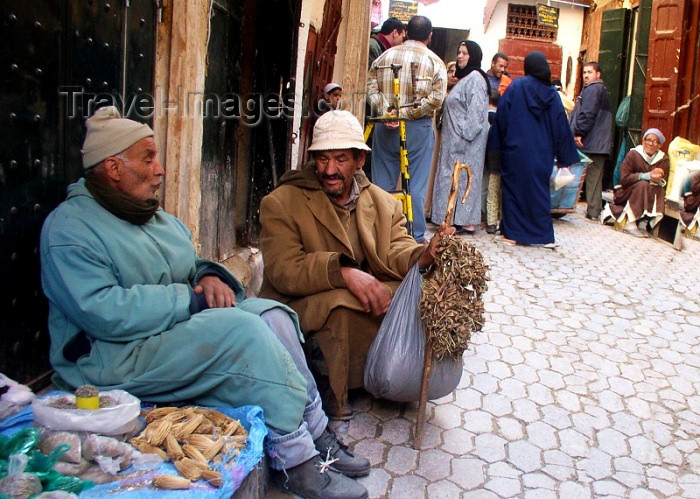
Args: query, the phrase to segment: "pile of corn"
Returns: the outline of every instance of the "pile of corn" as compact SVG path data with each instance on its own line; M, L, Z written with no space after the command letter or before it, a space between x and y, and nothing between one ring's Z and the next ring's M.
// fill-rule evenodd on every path
M237 453L245 446L248 434L239 422L215 410L193 407L182 408L164 407L151 410L145 416L147 426L139 436L129 440L140 452L157 454L165 460L172 460L175 467L183 478L165 475L154 476L153 483L156 487L170 489L186 489L190 487L190 483L202 479L217 487L222 485L221 474L210 466L223 462L225 456Z
M434 266L425 276L422 288L422 295L419 306L427 333L427 339L432 341L433 354L438 360L446 357L459 358L468 347L472 333L480 331L484 324L484 310L483 295L487 288L488 274L488 267L484 262L483 257L477 249L456 236L444 236L438 246Z

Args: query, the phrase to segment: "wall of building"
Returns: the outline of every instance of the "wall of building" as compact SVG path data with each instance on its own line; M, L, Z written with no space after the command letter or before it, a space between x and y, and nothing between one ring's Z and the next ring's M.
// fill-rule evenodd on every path
M325 0L304 0L302 4L298 34L296 77L294 104L293 130L295 131L291 146L291 165L297 165L299 158L299 151L300 143L298 139L300 133L301 119L303 111L304 85L304 64L306 57L306 51L310 26L314 27L317 33L320 31L323 17L323 12Z
M346 109L354 113L363 124L365 109L366 83L367 64L370 30L370 0L343 0L343 22L340 28L337 44L338 48L335 61L333 80L342 85Z
M559 26L557 33L556 44L562 46L562 81L566 85L564 79L566 72L567 58L571 57L572 63L571 74L575 76L577 69L577 59L579 54L583 23L584 8L565 4L557 4L559 11ZM477 41L481 46L484 54L483 69L487 70L490 66L491 57L498 51L499 41L505 37L507 20L508 4L512 3L522 5L534 5L539 3L535 0L523 0L514 2L502 1L498 2L488 25L484 31L484 25L475 23L470 34L470 39ZM564 90L569 97L573 97L573 91L575 82L574 76Z
M163 193L164 209L182 220L191 231L194 244L198 245L201 192L200 185L202 141L202 115L192 112L191 103L187 96L194 93L203 93L205 76L206 58L211 2L196 2L190 0L181 2L174 2L163 11L163 20L158 27L156 51L156 88L160 88L165 97L162 101L168 108L156 109L154 126L161 163L167 171Z

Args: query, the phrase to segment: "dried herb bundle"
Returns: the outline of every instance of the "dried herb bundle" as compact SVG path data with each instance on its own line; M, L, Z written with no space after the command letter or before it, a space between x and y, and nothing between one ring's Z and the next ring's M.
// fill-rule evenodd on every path
M422 295L419 306L427 333L427 339L432 340L433 355L438 359L445 357L458 358L467 349L472 333L482 330L484 322L484 310L483 295L487 288L488 274L488 266L484 263L483 256L475 247L454 236L445 236L439 243L434 267L426 274L422 288Z

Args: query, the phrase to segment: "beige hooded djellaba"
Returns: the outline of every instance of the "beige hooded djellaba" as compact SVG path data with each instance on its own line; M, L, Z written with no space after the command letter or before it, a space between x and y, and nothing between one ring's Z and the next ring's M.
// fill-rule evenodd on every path
M362 387L366 354L382 320L365 312L359 300L346 288L341 272L341 265L361 268L389 286L393 294L403 278L425 249L425 245L419 244L407 233L400 203L395 197L369 182L361 170L354 176L360 191L354 211L335 205L323 190L317 178L314 163L309 163L301 170L287 172L281 179L280 185L261 201L260 218L262 227L260 243L264 262L264 278L260 296L277 300L288 305L298 313L303 333L308 338L315 335L328 367L330 386L340 408L347 402L347 389ZM339 323L332 315L342 309L352 315Z

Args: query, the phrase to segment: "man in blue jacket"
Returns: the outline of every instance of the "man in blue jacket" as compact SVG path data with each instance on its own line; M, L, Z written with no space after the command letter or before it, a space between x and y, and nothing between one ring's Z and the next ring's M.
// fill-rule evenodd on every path
M58 375L71 387L89 383L101 389L123 389L147 401L163 404L185 401L211 406L261 405L269 432L269 452L274 479L287 491L306 497L367 498L365 487L346 477L367 475L370 461L349 452L329 429L318 391L304 359L296 314L285 306L272 300L244 299L244 288L224 266L198 257L190 240L190 233L179 219L162 211L155 196L163 180L164 170L159 163L152 129L146 125L122 118L115 107L100 108L87 122L87 132L82 151L85 177L68 187L68 197L46 218L41 235L41 272L43 288L49 302L50 360Z
M571 127L577 147L592 160L587 169L585 182L587 206L586 218L593 220L598 220L602 209L602 184L605 162L611 149L612 117L608 91L601 77L600 65L596 62L586 62L583 68L583 75L584 87L577 100L571 119Z

